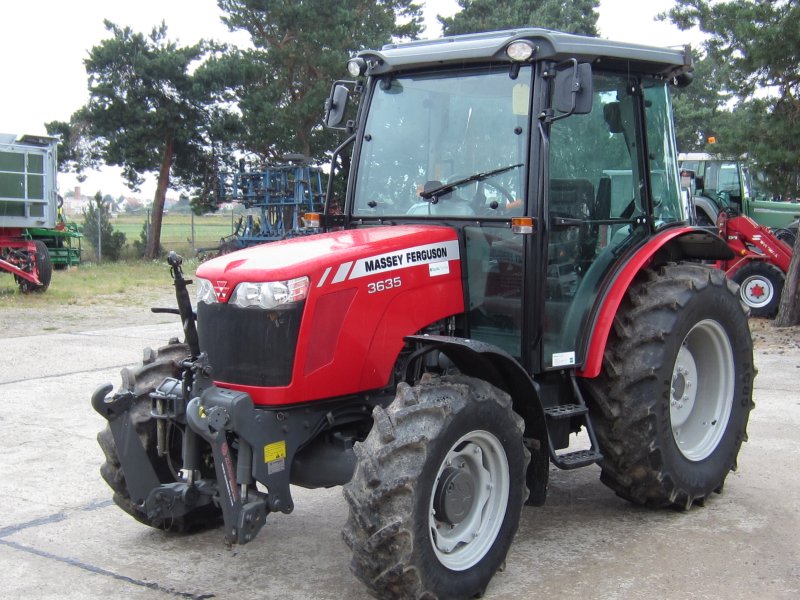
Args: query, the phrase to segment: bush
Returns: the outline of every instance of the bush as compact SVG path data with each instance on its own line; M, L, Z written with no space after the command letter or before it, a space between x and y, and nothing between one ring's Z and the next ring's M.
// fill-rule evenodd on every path
M121 252L126 240L125 234L114 230L110 220L110 203L105 202L100 192L96 193L88 208L83 211L84 221L82 229L85 239L95 250L99 261L116 261L120 259Z

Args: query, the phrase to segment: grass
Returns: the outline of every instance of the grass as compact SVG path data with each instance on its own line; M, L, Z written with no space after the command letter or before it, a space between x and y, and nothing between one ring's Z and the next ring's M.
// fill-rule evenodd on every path
M111 305L126 306L140 304L144 298L152 297L167 293L172 289L172 282L166 261L129 261L124 262L96 264L85 263L67 270L54 271L50 286L45 293L20 293L13 277L0 271L0 311L5 307L27 308L26 307ZM183 267L187 276L195 271L196 265L191 262Z
M232 223L230 214L215 214L194 217L194 231L195 247L216 246L221 238L231 234L232 230ZM164 247L170 249L182 250L183 246L190 247L192 238L192 216L188 214L167 213L162 220L161 242ZM123 232L126 236L127 244L132 244L134 240L139 240L146 219L145 215L122 214L112 219L112 225L115 230Z
M93 246L84 238L82 244L83 259L81 265L67 270L54 271L49 289L44 293L21 294L12 275L0 270L0 312L5 306L18 308L79 305L97 305L128 306L142 303L143 299L169 293L173 288L166 260L150 261L132 259L118 262L97 264L92 261L95 255ZM197 264L191 258L195 249L206 247L216 247L223 236L231 235L231 214L219 214L194 217L194 248L192 248L192 216L188 214L169 213L163 218L161 242L165 251L174 250L188 259L183 267L187 277L194 273ZM139 240L146 215L121 214L112 220L112 227L126 234L126 247L123 251L123 256L130 257L134 254L132 243Z

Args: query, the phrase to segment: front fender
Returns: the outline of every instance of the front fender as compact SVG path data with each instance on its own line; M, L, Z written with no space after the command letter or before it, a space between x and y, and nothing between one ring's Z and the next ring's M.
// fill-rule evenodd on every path
M406 337L405 341L419 345L424 350L439 350L451 360L461 373L484 380L511 395L515 410L526 419L526 436L538 439L544 444L547 439L544 410L541 401L540 388L518 361L502 349L486 342L454 337L434 335L415 335Z

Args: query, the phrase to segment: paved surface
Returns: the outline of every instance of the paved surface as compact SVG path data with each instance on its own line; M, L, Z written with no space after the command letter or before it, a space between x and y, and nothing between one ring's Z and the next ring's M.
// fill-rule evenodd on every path
M347 511L340 490L294 490L296 509L292 515L270 515L257 540L243 547L226 550L219 529L193 536L170 535L140 525L111 504L109 491L97 472L103 456L94 438L104 421L89 407L89 395L100 382L119 382L118 368L139 361L142 346L157 346L179 333L178 325L152 323L132 327L1 339L0 394L0 435L4 449L0 475L0 598L142 598L330 599L366 597L361 585L348 573L349 554L338 533ZM724 493L686 513L640 509L620 500L599 482L599 469L593 467L573 472L552 471L549 499L545 507L524 509L520 530L503 571L493 578L486 599L568 598L643 599L711 598L800 598L800 445L800 343L785 350L761 350L757 353L756 408L751 417L748 442L740 453L739 470L728 477Z

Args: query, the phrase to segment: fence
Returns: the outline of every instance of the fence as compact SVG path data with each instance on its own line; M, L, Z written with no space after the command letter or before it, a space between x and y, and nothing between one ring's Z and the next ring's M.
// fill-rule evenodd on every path
M213 251L219 246L220 240L233 232L240 215L238 212L226 211L221 213L198 216L190 213L168 213L163 216L161 231L161 246L167 251L173 250L185 256L194 256L201 252ZM114 216L111 221L114 230L125 234L127 251L123 252L124 255L133 255L134 242L144 242L145 226L150 220L149 212L125 213ZM94 254L92 244L84 243L84 250L90 256Z

